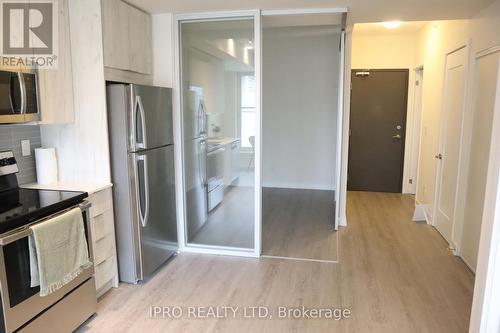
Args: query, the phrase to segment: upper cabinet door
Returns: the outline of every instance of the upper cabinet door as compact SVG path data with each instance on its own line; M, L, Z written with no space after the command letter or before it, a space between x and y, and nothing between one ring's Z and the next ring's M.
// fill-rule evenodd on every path
M152 74L152 32L151 17L147 14L131 6L128 12L129 23L128 36L130 40L130 69L133 71L146 74Z
M59 0L58 5L58 51L57 58L58 63L56 69L40 69L38 72L38 81L39 103L42 124L70 123L74 121L74 98L73 85L72 62L69 13L68 0Z
M104 63L105 67L135 72L145 74L152 74L152 46L151 19L150 15L139 10L131 6L120 0L102 0L102 7L103 34L104 56Z
M128 35L129 23L129 6L125 3L119 0L105 0L101 2L102 4L102 18L103 34L104 56L104 66L119 69L126 70L130 70L130 61L129 57L130 51L130 39Z

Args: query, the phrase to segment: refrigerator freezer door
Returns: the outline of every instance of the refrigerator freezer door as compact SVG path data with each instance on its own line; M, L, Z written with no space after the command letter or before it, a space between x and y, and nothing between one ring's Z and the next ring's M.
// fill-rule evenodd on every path
M169 88L165 88L137 85L131 85L131 107L129 109L131 113L129 117L131 131L133 135L131 136L130 151L137 151L154 148L166 145L173 144L172 97L172 90Z
M175 198L174 153L174 145L131 154L136 163L135 168L136 172L137 212L139 216L139 220L142 272L142 276L138 279L145 279L178 250Z
M186 212L187 230L188 242L192 239L199 229L203 226L207 219L207 189L206 172L207 144L205 139L185 140L185 149L186 205Z

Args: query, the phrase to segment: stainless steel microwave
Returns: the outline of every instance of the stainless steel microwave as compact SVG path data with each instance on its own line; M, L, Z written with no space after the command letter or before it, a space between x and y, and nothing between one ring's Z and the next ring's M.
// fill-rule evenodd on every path
M18 123L29 122L39 120L39 105L38 100L37 77L36 73L15 72L5 71L0 71L0 123Z

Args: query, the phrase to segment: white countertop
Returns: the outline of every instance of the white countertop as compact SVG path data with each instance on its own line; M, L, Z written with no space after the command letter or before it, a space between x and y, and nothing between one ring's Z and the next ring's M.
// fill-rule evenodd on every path
M240 139L234 138L226 137L223 137L219 138L208 138L207 141L208 143L213 144L220 145L220 146L232 143L239 140Z
M231 144L236 141L239 141L239 139L226 137L222 137L218 138L208 138L207 141L209 145L208 150L208 152L211 152L219 148L220 147Z
M20 185L21 188L34 189L48 190L69 191L75 191L86 192L90 195L105 189L112 187L112 183L98 183L94 184L88 183L80 183L60 182L56 182L58 183L45 184L31 183Z

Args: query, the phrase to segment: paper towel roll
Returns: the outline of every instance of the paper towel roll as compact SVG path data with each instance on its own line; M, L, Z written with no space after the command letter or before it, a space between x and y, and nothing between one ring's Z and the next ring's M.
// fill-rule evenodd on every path
M58 174L57 161L56 157L55 148L36 148L35 151L36 171L37 177L37 182L40 184L47 184L56 183L58 179Z

